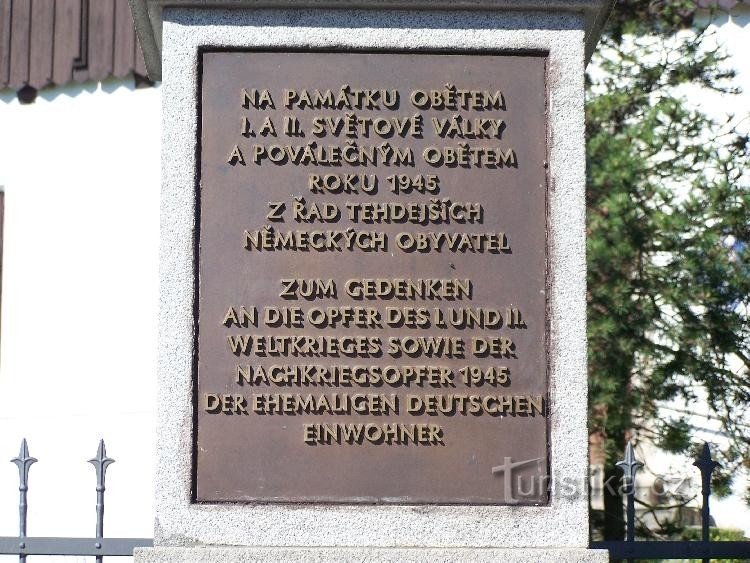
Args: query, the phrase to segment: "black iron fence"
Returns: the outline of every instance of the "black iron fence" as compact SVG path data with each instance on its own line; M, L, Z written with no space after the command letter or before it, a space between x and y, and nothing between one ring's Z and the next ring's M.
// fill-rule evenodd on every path
M29 472L31 465L37 462L36 458L30 456L27 441L23 438L18 456L11 460L19 468L19 534L15 537L0 537L0 554L19 555L19 561L24 562L29 555L95 556L98 563L102 561L104 556L132 556L135 547L149 547L153 545L153 540L149 538L104 538L104 508L105 482L107 467L116 460L107 456L104 440L100 441L96 456L87 461L93 465L96 471L96 536L89 538L59 537L39 537L27 536L27 494L29 487Z
M750 561L750 541L710 541L709 529L711 520L710 513L711 475L718 464L712 458L709 446L704 444L702 452L694 464L701 473L702 521L700 541L635 541L635 477L643 463L636 458L632 444L627 445L624 459L615 464L623 471L623 489L626 499L626 541L593 541L590 547L608 550L612 559L702 559L705 563L712 559L741 559ZM116 460L107 456L104 440L100 441L96 456L88 461L96 469L96 525L94 537L85 538L63 537L36 537L27 535L27 494L29 487L29 468L39 460L30 456L26 439L23 439L18 457L11 460L19 469L19 534L15 537L0 537L0 554L18 555L22 563L28 555L92 556L100 563L104 556L132 556L135 547L150 547L154 544L152 538L104 538L104 511L105 479L108 466Z
M651 540L635 541L635 481L637 472L645 465L636 458L632 444L627 444L624 459L615 464L623 471L623 489L626 499L626 541L609 541L591 542L591 548L608 549L611 559L626 559L630 561L637 559L700 559L706 563L711 559L740 559L750 561L750 541L711 541L709 532L711 519L710 513L711 475L718 465L712 458L709 444L704 444L700 456L692 463L701 472L701 494L702 498L701 519L701 540L665 541L655 541Z

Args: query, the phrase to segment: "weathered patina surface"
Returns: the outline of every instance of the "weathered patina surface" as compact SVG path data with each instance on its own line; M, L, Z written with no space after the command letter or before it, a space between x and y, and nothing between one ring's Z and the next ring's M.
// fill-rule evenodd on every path
M474 54L207 52L202 54L199 208L196 391L196 501L225 501L545 504L548 497L546 267L547 263L545 57Z

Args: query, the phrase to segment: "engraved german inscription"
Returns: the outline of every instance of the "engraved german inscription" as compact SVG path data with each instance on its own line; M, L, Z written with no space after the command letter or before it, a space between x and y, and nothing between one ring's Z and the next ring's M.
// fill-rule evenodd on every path
M202 53L197 243L195 500L199 502L318 502L432 504L544 504L548 502L548 419L550 408L547 375L546 100L545 57L474 54L299 53L210 51ZM522 463L510 478L492 470L508 459Z

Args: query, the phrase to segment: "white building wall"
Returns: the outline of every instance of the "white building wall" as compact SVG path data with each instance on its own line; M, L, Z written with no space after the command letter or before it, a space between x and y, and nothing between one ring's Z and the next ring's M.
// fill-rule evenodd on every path
M85 461L95 456L99 438L105 438L108 454L117 460L107 474L105 535L125 537L152 537L152 489L158 290L160 94L157 88L134 90L130 80L42 91L34 104L21 106L7 90L0 95L0 183L5 189L5 213L0 350L0 536L17 534L18 469L7 461L17 454L22 437L28 438L31 455L40 459L30 470L28 534L39 536L92 536L95 531L95 469Z
M699 25L708 24L707 31L712 42L723 48L731 57L728 66L736 71L737 75L733 82L737 86L742 89L742 95L738 96L724 95L717 93L702 93L698 101L703 110L718 116L729 114L735 115L738 121L743 121L744 131L750 131L750 55L750 6L746 4L739 4L732 9L731 13L719 11L713 14L700 13L696 20Z

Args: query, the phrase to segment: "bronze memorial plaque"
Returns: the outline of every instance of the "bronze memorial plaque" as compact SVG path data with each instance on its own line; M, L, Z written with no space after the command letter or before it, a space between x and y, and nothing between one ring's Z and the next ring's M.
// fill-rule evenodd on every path
M527 55L325 52L207 52L202 53L200 128L199 233L197 239L195 501L391 503L544 504L548 501L547 265L545 57Z

